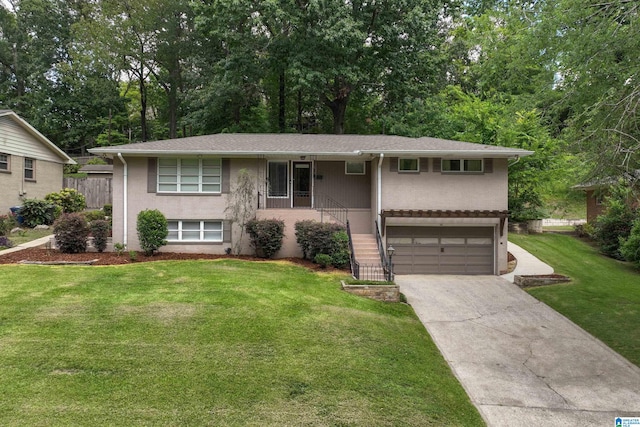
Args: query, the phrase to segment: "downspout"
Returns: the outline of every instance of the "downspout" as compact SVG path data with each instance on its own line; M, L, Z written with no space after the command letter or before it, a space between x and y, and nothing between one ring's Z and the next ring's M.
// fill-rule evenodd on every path
M128 164L124 159L120 152L116 154L124 166L123 181L123 228L124 232L123 239L123 243L126 248L127 245L128 223L127 219L128 209Z
M381 153L379 159L377 171L377 221L380 228L382 224L381 219L381 213L382 191L382 165L384 157L384 153Z

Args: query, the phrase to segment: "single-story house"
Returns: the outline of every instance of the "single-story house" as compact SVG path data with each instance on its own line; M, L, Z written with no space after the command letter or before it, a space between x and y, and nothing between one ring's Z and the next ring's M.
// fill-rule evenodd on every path
M136 227L137 214L146 208L159 209L169 220L169 245L162 249L169 251L224 253L240 235L237 224L232 224L226 211L228 196L233 190L239 170L247 169L255 180L256 218L279 218L285 221L285 241L277 257L301 256L294 234L294 222L304 219L348 223L355 244L354 251L358 262L369 261L365 241L375 242L378 232L381 251L392 245L395 250L393 262L397 274L425 273L462 274L498 274L507 268L508 170L509 160L533 154L525 150L432 138L412 138L384 135L242 134L217 134L211 135L97 148L88 151L114 159L113 241L127 244L130 249L139 249ZM244 245L244 252L250 253L249 245Z
M14 112L9 110L0 110L0 214L7 214L11 206L18 206L24 198L32 199L36 198L41 199L48 194L62 190L63 174L63 164L75 164L74 160Z
M594 180L574 186L573 188L584 191L586 196L587 223L594 223L598 216L604 213L605 207L604 202L609 193L609 188L619 182L618 179L613 177L608 177L600 179ZM630 182L637 182L640 177L640 169L627 173L626 179ZM637 205L638 201L630 201Z

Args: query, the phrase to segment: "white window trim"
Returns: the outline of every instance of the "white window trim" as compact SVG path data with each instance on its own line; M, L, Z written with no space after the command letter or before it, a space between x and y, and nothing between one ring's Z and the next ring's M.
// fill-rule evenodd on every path
M4 153L0 153L1 156L5 156L6 157L6 161L0 161L0 164L6 164L6 168L0 168L0 172L10 172L11 170L11 155L9 154Z
M364 161L345 161L345 174L348 175L366 175L366 162ZM349 167L347 167L351 164L355 164L362 165L362 172L349 172Z
M290 162L287 160L269 160L267 163L267 198L272 199L288 199L290 195L290 184L291 180L290 175L292 173L290 169ZM286 165L287 176L285 177L286 183L286 196L274 196L270 195L270 163L282 163Z
M401 173L419 173L420 171L420 160L419 158L409 157L400 157L402 158L398 158L398 172ZM416 169L403 169L401 168L401 164L402 160L415 160L416 162Z
M24 167L23 174L24 180L29 181L36 181L36 160L32 158L25 158L24 161ZM32 177L27 178L27 170L31 170ZM27 169L27 161L31 161L31 167Z
M178 235L178 239L173 239L167 238L167 241L171 243L191 243L195 242L202 243L222 243L224 240L224 225L222 220L180 220L172 219L167 222L177 222L178 230L169 230L172 231L177 231ZM182 239L183 231L183 223L196 223L197 221L199 224L199 239ZM220 239L212 240L204 240L205 224L209 224L211 223L219 223L220 227ZM205 230L208 231L218 231L216 230ZM196 231L194 230L186 230L189 231Z
M156 175L157 184L156 189L157 193L180 194L196 194L200 193L211 194L221 194L223 185L222 158L208 158L205 160L218 160L220 164L220 172L218 176L220 181L220 191L203 191L203 185L209 185L209 183L203 183L203 159L199 158L198 161L198 191L184 191L180 190L181 184L188 184L192 185L197 183L181 183L181 176L182 160L194 160L189 158L171 157L167 157L162 160L177 160L177 166L176 179L175 183L176 187L176 191L162 190L160 185L167 184L174 184L172 183L161 182L160 177L160 160L158 161Z
M450 159L441 159L441 173L452 173L473 174L480 174L484 173L484 159L480 159L458 158L454 158ZM481 161L481 170L475 171L464 170L465 161ZM460 161L461 170L445 170L444 165L446 161Z

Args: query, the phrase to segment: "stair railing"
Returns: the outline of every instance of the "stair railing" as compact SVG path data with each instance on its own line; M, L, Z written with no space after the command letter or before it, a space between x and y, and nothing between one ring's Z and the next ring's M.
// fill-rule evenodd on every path
M355 257L355 253L353 245L352 236L349 222L350 221L346 220L346 229L348 237L350 257L351 272L353 277L356 279L360 279L360 266Z

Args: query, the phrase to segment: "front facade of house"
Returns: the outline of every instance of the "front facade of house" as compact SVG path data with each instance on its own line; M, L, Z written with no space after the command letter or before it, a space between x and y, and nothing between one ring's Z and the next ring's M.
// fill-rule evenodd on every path
M12 111L6 110L0 110L0 215L7 214L11 206L19 206L24 198L35 199L41 199L49 193L60 191L62 187L63 175L63 164L75 164L72 159L45 137Z
M397 274L428 273L497 274L507 266L507 172L509 159L532 154L528 151L429 138L408 138L393 136L266 134L221 134L94 149L90 151L114 158L113 241L127 244L130 249L139 249L135 226L138 213L146 208L159 209L169 220L169 245L162 249L169 251L223 253L235 244L240 235L240 228L231 221L227 207L230 195L236 188L236 178L241 170L247 170L255 184L253 199L257 218L277 218L285 221L285 241L278 257L301 256L294 234L294 222L304 219L349 223L351 234L375 236L377 229L384 249L391 245L396 249L393 261ZM242 242L244 253L252 253L247 242Z

